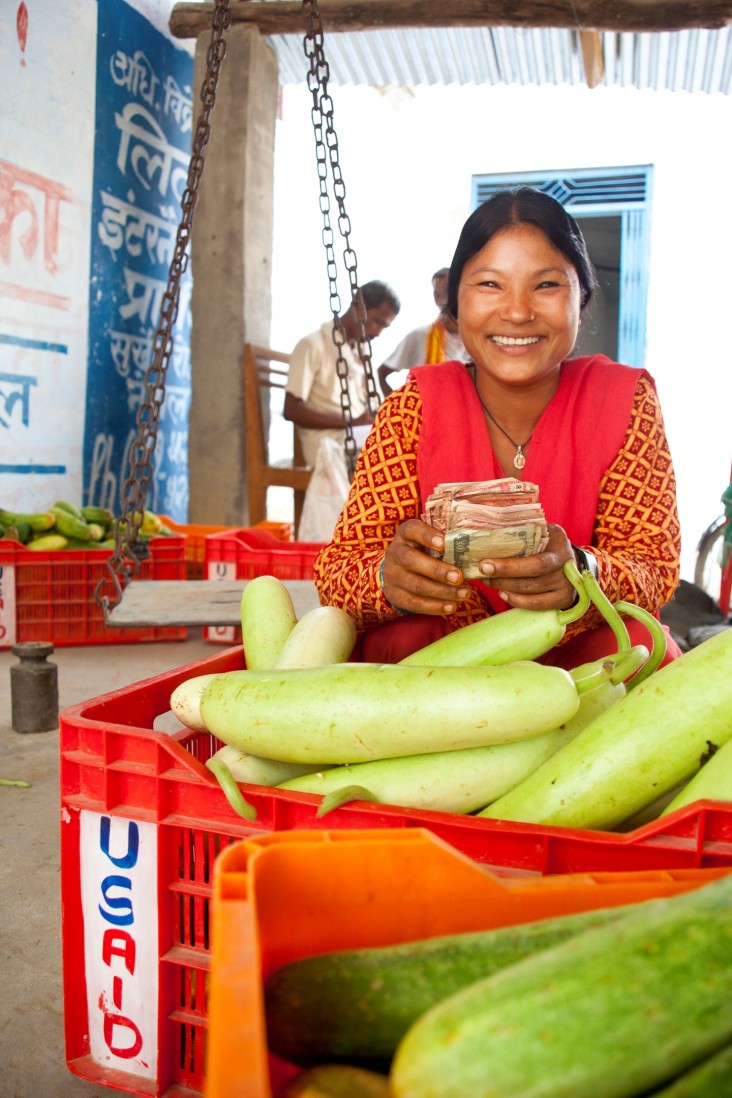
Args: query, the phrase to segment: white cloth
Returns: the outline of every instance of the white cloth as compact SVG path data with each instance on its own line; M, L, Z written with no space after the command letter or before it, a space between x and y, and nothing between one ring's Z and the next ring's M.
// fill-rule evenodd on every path
M394 372L405 372L403 378L389 379L389 385L394 389L406 379L406 372L413 367L425 364L427 360L427 338L432 325L430 324L415 329L408 333L384 361L384 365ZM445 332L445 360L468 361L470 357L464 347L459 335Z
M333 339L333 323L331 319L319 329L299 341L291 355L286 391L320 411L341 414L341 384L337 371L338 351ZM343 347L343 355L348 367L348 387L352 419L358 419L366 409L366 379L364 366L346 342ZM315 467L320 442L324 438L336 439L343 446L345 431L338 429L311 429L297 426L306 464Z
M324 437L320 440L312 474L306 493L300 522L297 532L297 540L305 542L328 542L332 539L333 531L349 491L350 486L343 446L334 438Z

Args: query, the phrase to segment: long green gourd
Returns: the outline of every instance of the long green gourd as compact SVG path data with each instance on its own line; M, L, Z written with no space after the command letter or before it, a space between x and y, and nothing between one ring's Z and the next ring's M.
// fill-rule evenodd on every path
M732 874L698 889L638 908L612 924L587 931L521 961L454 994L423 1014L405 1035L396 1052L390 1077L393 1098L524 1098L530 1094L550 1098L624 1098L644 1094L687 1069L732 1041Z
M567 625L583 616L591 603L587 588L574 562L568 561L563 571L577 591L578 599L574 606L563 611L551 610L532 611L520 608L512 608L461 628L416 651L400 661L401 665L456 666L497 665L523 660L534 660L556 646L564 636Z
M662 668L589 725L516 788L479 813L484 817L578 828L613 828L696 772L712 746L719 748L732 738L732 629L717 634Z
M280 788L323 795L324 799L316 815L321 817L350 800L362 799L412 808L465 814L481 808L510 790L572 738L601 711L625 695L622 681L613 682L620 666L628 676L648 657L648 650L639 646L631 658L627 653L578 668L570 673L580 693L579 708L573 717L555 729L528 739L472 749L452 750L353 764L283 780Z
M579 698L571 675L562 669L529 662L495 667L414 667L357 663L291 670L233 671L217 676L203 691L200 706L202 719L208 730L222 740L250 753L293 762L311 762L316 770L321 763L347 763L508 742L545 733L573 717L579 707Z
M666 807L660 815L666 815L697 800L707 799L711 800L732 801L732 737L719 747L706 758L698 771Z
M505 927L440 936L389 946L336 951L303 958L275 970L264 983L264 996L269 1050L295 1064L345 1062L381 1067L390 1063L397 1045L412 1023L434 1005L470 984L543 949L553 946L580 932L624 917L630 907L625 906L588 911Z
M653 1092L652 1098L732 1098L732 1044L726 1046L680 1076L669 1085Z
M298 621L290 593L284 583L276 577L268 575L260 575L247 582L243 590L240 608L240 616L246 665L251 669L266 669L272 667L279 656L283 646Z

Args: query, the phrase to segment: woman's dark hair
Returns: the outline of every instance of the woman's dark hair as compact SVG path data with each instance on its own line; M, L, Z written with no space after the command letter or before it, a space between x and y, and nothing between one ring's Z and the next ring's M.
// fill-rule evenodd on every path
M453 257L449 275L447 310L456 320L458 313L458 289L465 264L488 243L495 234L513 225L530 224L538 227L574 267L579 278L581 309L588 305L596 286L595 274L582 233L576 222L560 203L545 193L529 186L500 191L478 207L465 222Z

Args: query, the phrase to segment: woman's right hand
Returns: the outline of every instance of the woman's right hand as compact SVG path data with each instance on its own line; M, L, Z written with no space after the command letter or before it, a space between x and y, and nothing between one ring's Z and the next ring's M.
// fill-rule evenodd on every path
M410 519L401 524L386 551L381 572L382 590L388 602L394 607L408 612L443 616L455 612L458 601L467 598L468 590L461 570L430 554L431 551L444 552L444 537L438 530L417 519Z

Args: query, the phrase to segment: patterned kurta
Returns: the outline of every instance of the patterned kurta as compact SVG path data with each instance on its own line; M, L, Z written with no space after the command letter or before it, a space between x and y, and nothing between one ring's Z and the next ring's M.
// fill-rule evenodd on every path
M602 479L592 541L586 546L597 556L600 586L611 601L625 600L655 612L671 598L679 582L680 533L674 472L660 409L651 379L639 373L624 441ZM417 462L422 424L422 402L417 383L411 379L383 402L359 459L351 490L335 529L333 541L322 550L315 564L315 581L322 602L342 607L352 616L360 630L401 617L389 604L379 586L379 570L386 550L403 520L420 517L422 508ZM445 620L454 628L483 619L491 613L478 581L469 585L469 594ZM601 623L599 615L593 608L568 629L565 640Z

